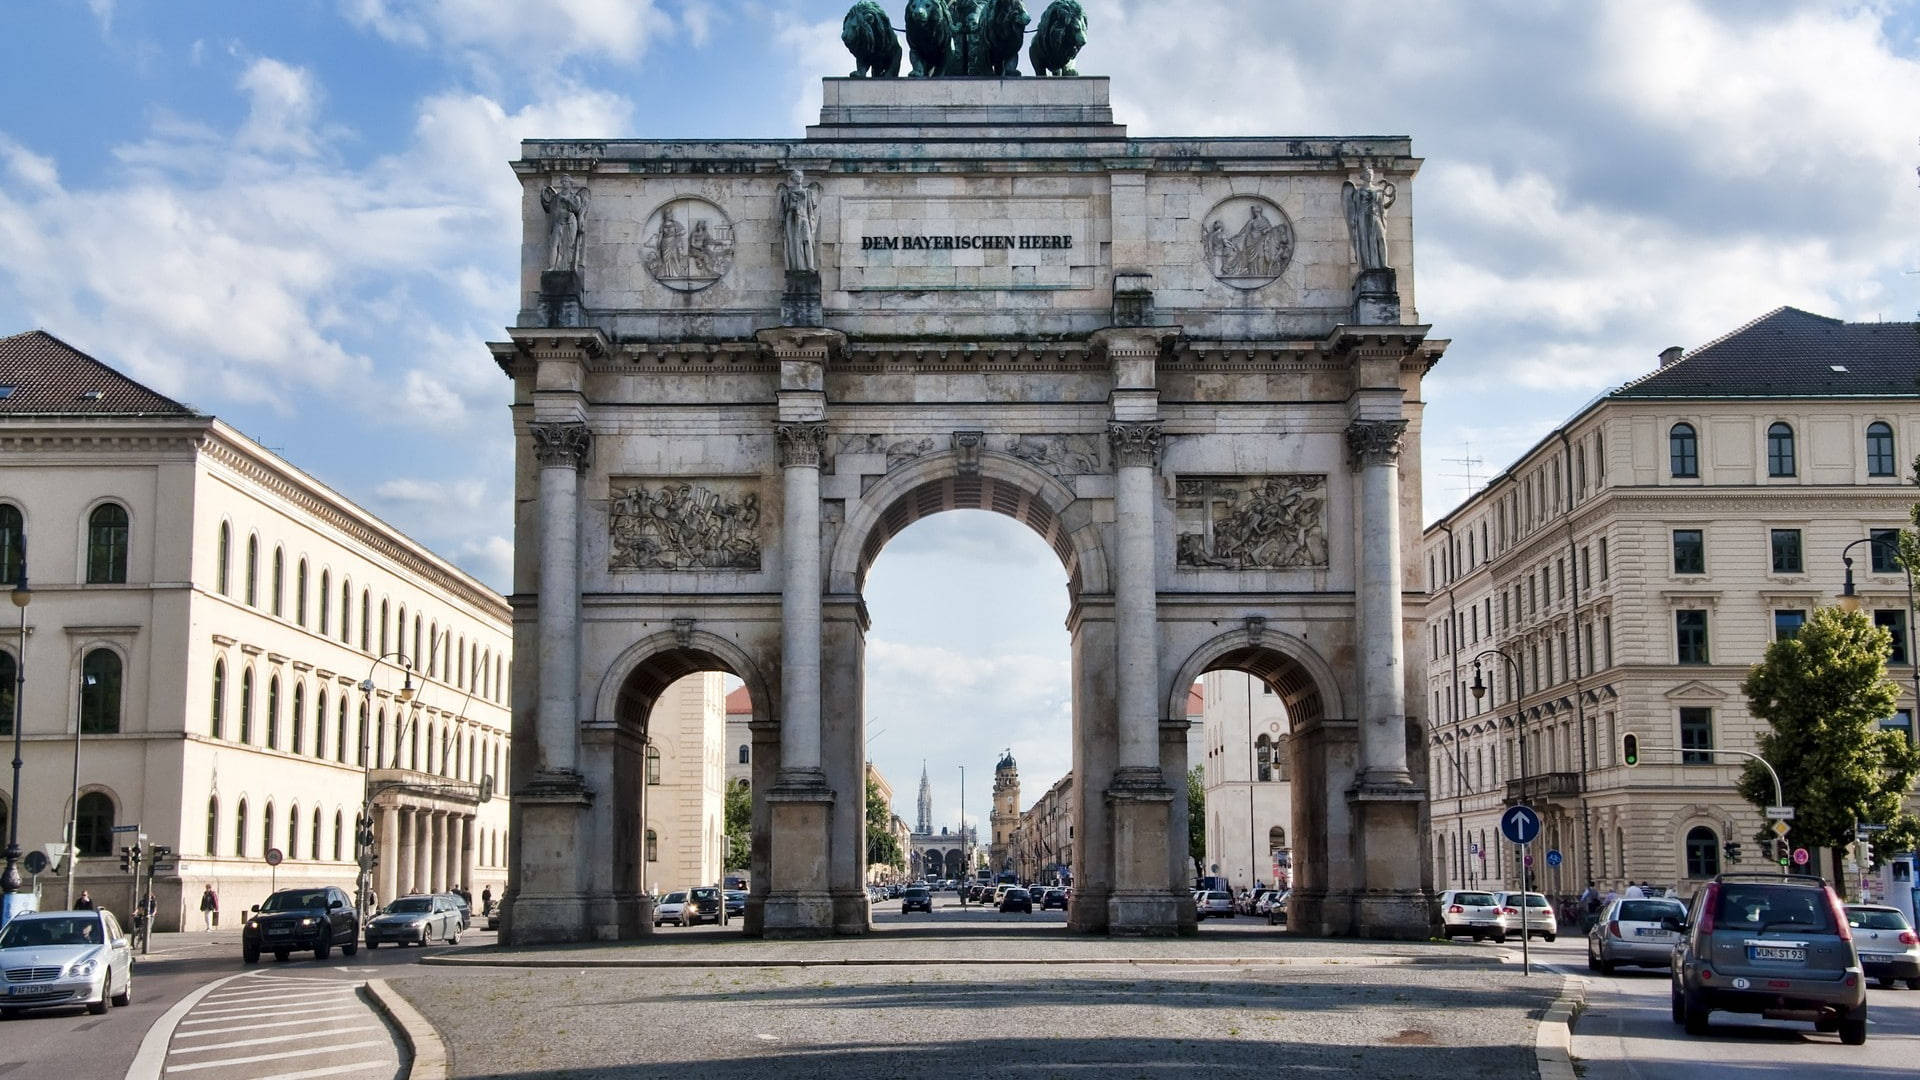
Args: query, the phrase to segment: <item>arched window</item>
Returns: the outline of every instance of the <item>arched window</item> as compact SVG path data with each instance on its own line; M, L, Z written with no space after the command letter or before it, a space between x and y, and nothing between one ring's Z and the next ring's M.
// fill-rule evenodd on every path
M738 748L738 763L742 765L746 765L750 763L750 748L749 744L741 744Z
M245 602L250 606L257 606L257 581L259 548L258 537L250 535L247 544L245 575Z
M351 580L343 579L340 592L340 617L339 640L343 643L350 643L351 639L350 625L351 621Z
M244 797L238 803L235 821L235 857L245 857L247 848L248 809L247 801Z
M651 785L659 785L661 781L661 753L657 747L649 745L646 749L645 759L646 765L646 784Z
M1790 477L1796 475L1794 435L1792 427L1784 422L1776 422L1767 429L1767 445L1768 476L1773 477Z
M115 503L107 503L96 508L88 518L87 583L124 583L127 579L127 560L129 533L128 516L124 508Z
M386 768L386 739L387 715L383 706L377 714L374 743L375 747L375 768Z
M1269 829L1269 854L1277 854L1288 850L1285 829L1279 826L1274 826Z
M210 733L213 738L224 738L224 707L225 673L224 660L217 658L214 665L211 692L211 712Z
M304 703L304 684L296 681L293 689L290 728L290 753L297 755L303 753L304 747L305 714Z
M307 621L308 567L307 561L303 556L298 563L296 573L295 618L297 625L304 627Z
M230 523L222 522L218 534L216 577L217 589L223 595L230 595L231 529Z
M416 722L409 731L408 746L408 761L406 767L415 771L422 771L420 755L421 726Z
M386 656L389 651L389 636L390 626L388 601L383 599L380 609L379 642L379 655Z
M464 688L466 684L466 649L464 635L460 635L454 654L454 685Z
M425 669L422 663L422 624L421 617L416 614L413 624L413 647L411 657L415 671L419 673L425 673Z
M301 826L298 803L290 807L287 826L287 842L284 854L286 859L290 861L298 858L298 847L300 824Z
M263 839L261 850L263 855L270 849L274 847L274 835L275 813L273 804L270 799L266 806L263 815Z
M1720 873L1720 860L1719 839L1711 828L1704 826L1696 826L1688 832L1685 841L1685 856L1688 878L1693 879L1710 879Z
M344 765L348 760L349 716L347 695L343 692L338 700L336 734L336 760Z
M1669 435L1670 475L1675 478L1698 478L1698 439L1694 428L1687 422L1673 424Z
M24 563L24 520L20 510L12 504L0 504L0 584L18 584Z
M266 748L271 749L279 749L279 727L278 723L279 709L279 681L277 675L270 675L266 699L265 724Z
M80 731L86 734L103 734L118 733L121 729L122 663L118 654L111 649L97 648L85 654L82 663L79 721Z
M75 842L82 856L104 856L113 854L113 828L115 821L115 810L112 798L101 792L88 792L79 797L75 819Z
M355 742L356 765L363 767L366 765L368 724L369 716L367 703L363 699L358 710L358 725Z
M251 709L252 703L253 675L252 668L243 668L240 686L239 707L238 740L244 744L252 744L252 716Z
M343 817L340 811L336 810L333 826L333 834L332 857L333 861L342 861L343 832Z
M369 624L371 620L370 591L363 588L360 609L360 647L363 652L369 650L371 638Z
M271 574L271 595L270 599L272 615L278 617L283 615L284 573L284 552L282 548L276 547L273 554Z
M1272 772L1272 742L1268 735L1262 734L1257 738L1255 748L1257 773L1255 778L1261 782L1269 782L1273 779Z
M657 862L659 857L658 848L658 835L654 829L648 828L645 835L645 861L650 862Z
M328 634L330 602L330 573L324 569L319 577L317 624L318 633L324 635Z
M312 813L309 852L309 857L314 860L320 860L322 853L322 814L320 809L316 808Z
M14 655L10 652L0 651L0 735L10 736L12 734L16 708L16 694L19 673Z
M439 650L440 640L437 622L430 625L429 629L427 674L431 677L439 678Z
M210 857L218 856L219 806L218 797L210 797L208 802L205 841L206 854Z
M327 717L327 690L322 684L316 691L316 703L314 717L314 735L313 752L316 758L324 758L326 753Z
M481 651L479 665L480 695L486 699L491 699L491 649Z
M1869 425L1866 431L1866 450L1868 475L1877 477L1894 476L1896 471L1894 437L1892 427L1885 422L1875 421Z

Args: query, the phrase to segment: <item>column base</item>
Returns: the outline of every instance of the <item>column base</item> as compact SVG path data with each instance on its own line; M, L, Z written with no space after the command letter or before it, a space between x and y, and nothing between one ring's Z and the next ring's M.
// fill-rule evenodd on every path
M864 935L872 929L871 903L864 891L858 894L832 893L833 929L836 934L846 936Z
M759 923L760 936L767 938L823 937L835 934L841 924L830 884L831 812L835 795L820 770L783 770L767 798L770 815L771 853L768 888ZM865 922L854 932L865 933Z
M1172 799L1174 795L1158 767L1117 769L1106 795L1113 828L1114 887L1107 899L1107 933L1117 936L1176 936L1180 931L1181 907L1191 907L1190 901L1182 905L1168 880Z
M1106 932L1111 936L1140 936L1163 937L1179 936L1182 932L1182 909L1193 910L1192 901L1164 892L1133 892L1117 891L1109 897L1107 904L1109 922ZM1197 933L1197 924L1188 933Z
M1110 889L1103 885L1085 885L1076 883L1068 914L1068 929L1073 932L1093 934L1104 934L1108 932L1110 914L1109 907Z
M1423 889L1407 890L1371 890L1351 896L1352 937L1387 940L1424 941L1433 935L1431 898Z
M591 894L581 887L585 855L583 839L593 795L578 772L563 771L534 773L514 795L514 827L518 830L517 866L502 900L502 918L499 941L509 946L595 940L590 914Z

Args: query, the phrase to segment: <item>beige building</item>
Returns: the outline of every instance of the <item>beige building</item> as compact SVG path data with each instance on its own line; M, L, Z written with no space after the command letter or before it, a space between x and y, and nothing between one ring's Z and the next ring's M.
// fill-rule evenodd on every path
M1271 685L1240 671L1224 670L1207 673L1201 681L1205 703L1199 728L1202 734L1206 825L1205 873L1226 877L1234 888L1290 883L1293 795L1290 728L1287 712Z
M1070 883L1073 863L1074 829L1072 814L1073 776L1071 771L1053 785L1020 818L1013 845L1015 871L1022 881L1036 881L1044 883Z
M1653 372L1593 401L1425 533L1432 807L1430 846L1437 888L1519 882L1518 852L1498 836L1502 808L1529 802L1545 819L1536 885L1551 893L1577 893L1592 878L1604 889L1639 880L1682 888L1723 868L1726 841L1742 842L1747 867L1764 865L1752 837L1767 823L1732 790L1744 760L1712 750L1755 751L1758 731L1739 686L1766 646L1840 592L1847 545L1900 528L1916 495L1903 474L1920 446L1920 338L1913 323L1849 324L1784 307L1691 352L1669 348ZM1912 733L1914 709L1908 582L1883 548L1864 542L1850 551L1862 606L1894 634L1889 674L1903 687L1898 712L1886 722ZM1630 770L1621 760L1620 739L1629 731L1640 736L1643 764ZM1562 866L1546 867L1548 849L1562 852Z
M0 340L0 576L16 582L24 554L32 601L26 606L19 837L25 852L60 842L72 817L78 838L75 885L125 916L132 883L116 856L141 830L150 844L171 847L155 881L160 929L195 923L202 887L213 885L228 921L279 885L327 883L353 889L359 872L356 819L371 795L378 864L369 883L382 897L459 885L500 894L506 881L509 608L498 594L227 425L151 391L40 331ZM17 624L0 637L1 731L11 735L22 638ZM46 908L67 903L65 881L44 873L34 883ZM16 811L0 791L0 823Z
M718 672L702 672L676 681L658 700L648 718L646 756L647 782L644 844L650 890L657 894L720 882L726 854L725 822L726 750L725 676Z

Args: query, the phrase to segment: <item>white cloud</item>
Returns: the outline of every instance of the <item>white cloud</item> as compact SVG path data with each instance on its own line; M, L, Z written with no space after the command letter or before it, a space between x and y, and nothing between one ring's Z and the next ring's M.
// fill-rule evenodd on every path
M672 19L655 8L651 0L342 0L342 12L350 22L397 43L420 48L441 46L482 52L518 64L546 65L578 56L628 61L639 58L660 34L671 30Z
M689 43L696 47L703 47L710 41L715 15L712 5L701 0L689 0L682 4L679 20L686 33Z
M100 24L103 33L111 32L115 12L116 0L86 0L87 6L89 10Z
M247 94L250 104L247 118L237 135L236 142L240 148L270 154L281 152L309 155L318 151L319 136L313 129L320 110L320 92L310 71L269 58L260 58L249 65L239 82L239 88Z

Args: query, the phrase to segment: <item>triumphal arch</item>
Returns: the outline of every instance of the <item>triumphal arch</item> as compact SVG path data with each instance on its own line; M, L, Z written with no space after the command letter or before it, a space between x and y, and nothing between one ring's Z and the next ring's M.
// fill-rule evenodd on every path
M1292 717L1297 836L1293 928L1317 933L1425 937L1424 761L1408 698L1421 594L1409 553L1418 538L1420 382L1443 348L1414 313L1410 185L1419 165L1406 138L1131 138L1110 110L1106 78L826 79L820 123L798 140L528 141L514 168L524 188L523 311L494 358L513 381L517 489L514 827L504 940L517 943L631 938L651 931L640 834L647 713L660 691L685 673L725 669L752 695L754 823L748 932L776 936L863 933L864 574L889 539L918 518L956 508L990 509L1025 522L1055 550L1070 576L1076 861L1071 927L1092 933L1171 934L1192 928L1185 791L1187 687L1208 669L1250 670L1282 694Z

